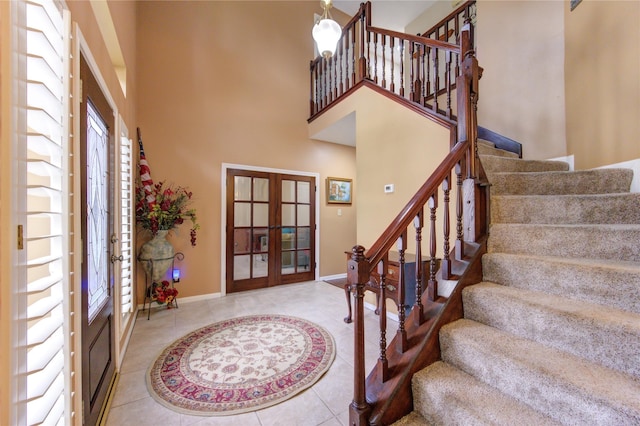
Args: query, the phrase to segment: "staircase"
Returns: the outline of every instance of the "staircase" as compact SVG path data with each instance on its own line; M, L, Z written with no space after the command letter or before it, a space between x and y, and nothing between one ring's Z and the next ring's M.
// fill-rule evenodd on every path
M414 411L394 425L455 424L540 425L553 424L640 425L640 193L629 193L632 170L604 169L571 172L564 162L521 160L483 143L478 145L481 161L491 184L491 223L487 254L483 258L483 282L466 288L463 292L464 318L444 326L440 332L441 360L414 375L412 382Z

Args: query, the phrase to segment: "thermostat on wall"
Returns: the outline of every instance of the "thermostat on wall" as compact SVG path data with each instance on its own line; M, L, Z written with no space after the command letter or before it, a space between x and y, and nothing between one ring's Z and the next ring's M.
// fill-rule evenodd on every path
M384 187L384 192L387 193L393 193L394 191L394 184L386 184Z

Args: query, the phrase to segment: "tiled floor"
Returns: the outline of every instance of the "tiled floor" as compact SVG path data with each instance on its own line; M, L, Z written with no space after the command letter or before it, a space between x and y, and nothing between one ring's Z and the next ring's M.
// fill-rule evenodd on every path
M151 425L156 426L221 425L259 426L276 425L281 426L348 425L348 409L353 393L353 325L342 322L346 312L344 290L324 282L308 282L233 294L221 298L180 304L179 309L168 310L160 307L151 311L151 319L147 320L146 312L140 312L122 366L119 380L107 420L107 426L133 425L138 426ZM337 355L329 371L313 387L282 403L259 411L233 416L208 417L187 415L175 412L157 403L150 395L146 387L145 376L147 368L160 352L174 340L195 329L228 318L261 313L276 313L295 316L310 320L322 326L332 334L336 343ZM365 313L365 333L368 357L367 362L367 372L373 367L378 356L378 316L366 308ZM388 337L397 330L397 323L388 320Z

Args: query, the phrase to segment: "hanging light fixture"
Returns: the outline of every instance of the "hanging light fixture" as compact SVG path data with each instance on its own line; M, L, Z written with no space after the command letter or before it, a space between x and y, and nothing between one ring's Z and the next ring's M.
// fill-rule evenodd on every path
M329 10L332 6L332 0L320 0L323 7L322 16L316 22L312 30L312 36L316 43L319 52L326 58L328 58L332 56L336 49L336 45L342 34L342 30L338 23L332 19Z

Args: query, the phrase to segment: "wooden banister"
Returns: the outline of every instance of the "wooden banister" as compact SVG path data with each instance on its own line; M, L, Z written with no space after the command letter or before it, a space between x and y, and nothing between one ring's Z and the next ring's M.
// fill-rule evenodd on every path
M459 316L461 285L467 285L478 277L479 254L478 241L484 241L487 225L487 191L477 153L477 121L476 114L481 70L475 57L471 24L460 25L460 15L443 20L443 28L434 30L435 37L405 34L371 26L371 3L365 3L345 27L335 55L330 59L320 57L311 62L310 122L359 86L365 85L414 109L449 130L451 150L380 236L368 249L359 245L353 247L347 265L347 284L354 301L354 393L349 409L350 425L385 424L396 419L411 407L405 396L410 394L410 375L439 357L435 324L439 326ZM364 294L368 290L375 291L379 297L380 333L380 355L376 366L367 379L365 368ZM386 333L386 295L392 295L398 309L398 331L388 344ZM453 292L456 302L450 302L438 293L438 279L459 280ZM390 276L390 254L397 251L397 272ZM469 1L460 10L469 22ZM455 27L456 43L450 43L450 25ZM435 222L438 211L442 212L440 230ZM410 228L416 241L409 241ZM454 109L451 102L454 96L457 103ZM415 299L409 307L407 299ZM438 247L442 255L437 259Z

